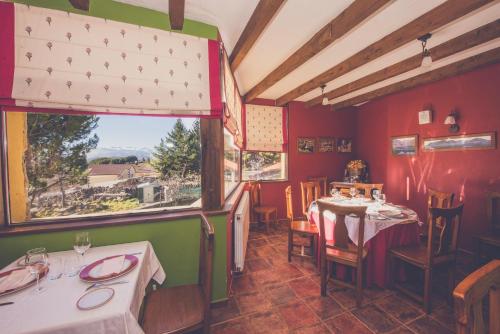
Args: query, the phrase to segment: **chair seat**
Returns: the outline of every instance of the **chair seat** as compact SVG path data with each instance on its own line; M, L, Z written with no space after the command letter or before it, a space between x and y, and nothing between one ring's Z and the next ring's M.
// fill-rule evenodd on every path
M256 213L263 214L267 214L272 213L277 211L277 209L276 207L266 206L257 206L253 208Z
M355 266L357 262L357 246L353 245L354 244L349 244L349 251L345 251L337 249L326 248L326 256L328 260L348 265ZM366 258L367 253L366 249L363 249L362 259Z
M291 222L291 227L292 231L300 233L314 234L318 234L318 230L316 225L312 224L308 221L304 220L296 220Z
M186 285L169 288L163 288L152 292L147 299L144 314L143 328L146 334L162 334L175 333L190 328L196 328L197 325L202 325L204 316L203 295L200 285Z
M478 239L482 241L481 242L493 245L500 247L500 233L496 232L492 232L490 233L478 236Z
M417 246L405 247L400 247L391 249L390 252L393 255L407 262L412 263L422 268L427 267L427 247L421 244ZM446 262L453 259L451 255L441 255L433 258L433 263L438 264Z

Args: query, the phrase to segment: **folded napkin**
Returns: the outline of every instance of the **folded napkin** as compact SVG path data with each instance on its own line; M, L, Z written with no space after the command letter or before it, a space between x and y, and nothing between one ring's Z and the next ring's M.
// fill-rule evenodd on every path
M7 276L3 277L0 281L0 293L17 288L28 283L33 279L33 275L25 268L13 271Z
M111 274L120 273L122 270L125 258L125 255L121 255L113 258L104 260L102 264L101 265L100 276L106 276Z

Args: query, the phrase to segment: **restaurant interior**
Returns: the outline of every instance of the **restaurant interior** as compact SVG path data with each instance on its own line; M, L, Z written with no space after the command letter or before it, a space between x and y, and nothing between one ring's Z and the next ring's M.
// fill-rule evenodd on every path
M500 156L497 143L500 121L500 0L0 0L0 333L23 334L310 333L500 333Z

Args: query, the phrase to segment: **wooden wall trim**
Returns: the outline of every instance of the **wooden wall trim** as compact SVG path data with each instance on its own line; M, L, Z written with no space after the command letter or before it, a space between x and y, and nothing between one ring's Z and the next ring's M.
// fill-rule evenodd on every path
M202 149L202 162L201 175L202 197L202 207L204 211L221 210L224 204L224 143L223 124L221 119L206 119L204 118L200 120L200 126Z

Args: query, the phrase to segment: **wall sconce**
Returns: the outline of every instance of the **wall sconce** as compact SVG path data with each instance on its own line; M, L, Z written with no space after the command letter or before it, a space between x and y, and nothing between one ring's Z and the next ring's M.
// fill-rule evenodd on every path
M421 66L423 69L430 68L432 65L432 58L429 50L427 47L427 43L429 39L430 39L432 35L431 33L428 33L416 39L421 42L422 48L422 57Z
M320 86L321 90L322 100L322 105L325 106L329 104L329 100L328 99L325 95L324 90L326 88L326 84L321 84Z
M449 125L449 130L451 133L455 133L459 131L459 125L457 124L458 116L458 112L454 111L447 116L444 122L445 125Z

